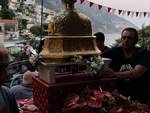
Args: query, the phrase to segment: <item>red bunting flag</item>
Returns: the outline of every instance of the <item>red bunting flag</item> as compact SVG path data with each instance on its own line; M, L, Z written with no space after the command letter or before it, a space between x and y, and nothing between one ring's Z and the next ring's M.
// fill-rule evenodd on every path
M89 5L89 7L92 7L94 3L90 2Z
M144 12L144 18L147 14L147 12Z
M130 11L128 11L127 13L128 17L130 15Z
M123 10L118 10L118 14L120 15L122 11Z
M107 10L107 12L110 12L111 10L112 9L108 7Z
M139 12L136 12L136 18L139 14Z
M131 17L135 15L137 18L139 15L139 18L142 14L144 17L148 16L146 17L150 17L150 12L137 12L139 11L135 12L131 11L127 11L119 9L117 9L118 11L119 16L121 13L123 16L126 12L127 16L130 16L131 14ZM115 13L115 10L117 10L110 7L106 7L107 12L109 13L112 12L110 13ZM93 2L89 2L89 7L91 7L95 4ZM101 10L103 6L99 4L98 7L99 10ZM80 4L81 4L86 0L80 0Z
M84 1L85 0L80 0L80 4L82 4Z
M98 9L101 10L102 9L102 5L98 5Z

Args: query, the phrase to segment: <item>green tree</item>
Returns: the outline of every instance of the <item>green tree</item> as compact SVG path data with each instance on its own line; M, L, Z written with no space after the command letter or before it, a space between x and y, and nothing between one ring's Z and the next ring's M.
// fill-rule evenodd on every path
M3 19L13 19L15 16L15 12L14 14L13 10L9 9L2 9L0 12L0 17Z
M150 24L149 26L145 26L142 30L139 30L139 39L138 44L143 47L146 48L147 45L150 41ZM143 32L144 32L144 33L143 34Z
M24 19L19 19L18 22L18 27L20 35L21 35L23 31L22 30L27 28L27 24L28 20Z
M30 29L30 31L33 35L38 36L40 36L41 32L41 26L35 25L37 26L32 26Z
M111 47L118 47L121 41L121 39L116 39L115 42Z
M27 28L27 24L28 20L24 19L22 19L21 23L22 21L22 29L26 29Z

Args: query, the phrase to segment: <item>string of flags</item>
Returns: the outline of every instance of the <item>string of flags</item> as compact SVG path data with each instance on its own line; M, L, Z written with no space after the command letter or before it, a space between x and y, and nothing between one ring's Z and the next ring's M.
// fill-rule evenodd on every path
M97 6L100 11L103 7L104 7L108 13L115 13L113 14L118 13L116 14L124 16L125 15L133 17L134 16L139 17L143 17L141 16L146 17L150 17L150 12L146 12L134 11L127 10L117 9L105 6L103 6L100 4L97 5ZM91 7L96 3L94 3L90 1L89 2L89 7ZM80 4L83 4L85 0L80 0Z

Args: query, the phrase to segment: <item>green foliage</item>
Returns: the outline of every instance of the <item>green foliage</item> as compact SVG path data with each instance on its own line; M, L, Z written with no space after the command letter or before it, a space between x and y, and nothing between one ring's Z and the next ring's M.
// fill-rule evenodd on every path
M23 18L21 22L22 24L22 29L26 29L28 20L24 19Z
M40 40L36 40L36 38L31 38L30 43L30 44L33 48L34 49L37 51L39 51L36 49L38 49L40 42Z
M139 39L138 44L143 47L146 48L147 45L150 41L150 26L146 26L144 29L139 31Z
M96 74L101 70L103 66L103 62L101 58L99 57L101 56L92 56L85 58L82 56L75 56L69 60L72 62L87 64L87 70L88 72L92 72L92 73Z
M120 43L121 39L116 39L115 42L111 47L118 47Z
M3 19L13 19L15 16L15 12L14 14L13 10L9 9L2 9L0 12L0 17Z
M24 19L19 19L18 22L18 27L20 31L21 34L22 32L22 30L27 28L27 24L28 20Z
M32 26L30 29L30 31L33 35L37 36L40 36L41 32L41 26L39 25L34 25L36 26ZM43 26L43 35L48 35L48 31L47 33L48 28L48 24L44 23Z
M32 26L30 29L30 31L33 35L38 36L41 34L41 27L37 25L36 26Z

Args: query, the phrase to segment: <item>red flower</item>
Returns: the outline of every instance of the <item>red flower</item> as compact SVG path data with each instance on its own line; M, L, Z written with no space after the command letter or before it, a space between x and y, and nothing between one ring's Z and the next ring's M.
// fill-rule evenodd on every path
M122 107L116 106L114 107L112 107L109 112L112 113L122 113L123 111Z
M143 104L143 107L145 111L149 110L149 106L147 104Z
M103 99L99 98L98 99L94 97L91 97L87 99L87 104L89 107L96 108L101 108L102 106Z
M97 99L98 98L104 99L105 96L108 97L112 96L110 92L106 91L104 91L94 90L94 95Z

